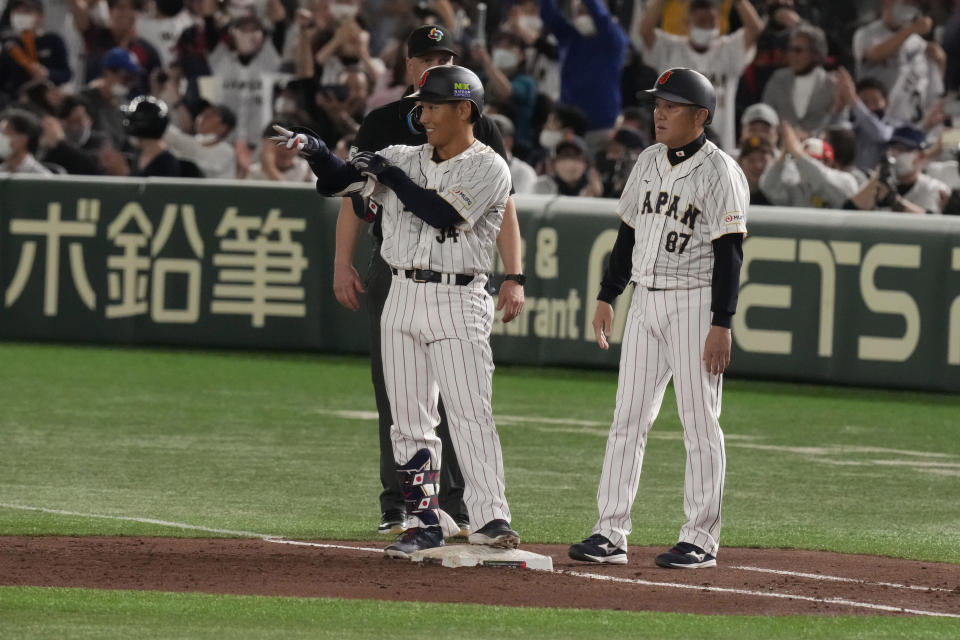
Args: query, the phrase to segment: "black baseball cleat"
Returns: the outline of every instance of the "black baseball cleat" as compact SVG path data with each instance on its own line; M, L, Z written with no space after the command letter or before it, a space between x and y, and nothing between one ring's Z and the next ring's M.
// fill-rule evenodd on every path
M571 545L568 551L569 557L575 560L596 563L619 564L628 564L626 550L614 546L608 538L599 534L594 534L582 542Z
M701 548L690 543L680 542L668 551L657 556L655 560L656 565L663 568L682 569L694 569L714 567L717 565L715 556L708 554Z
M398 540L384 549L385 556L396 558L409 559L414 552L444 546L443 534L439 525L429 527L418 527L409 529L400 536Z
M378 526L378 533L386 535L397 535L402 533L406 530L405 523L405 513L398 511L390 511L382 514L381 520Z
M475 532L469 534L468 539L468 543L476 545L487 545L495 548L514 549L518 547L520 539L518 533L510 528L509 524L504 519L493 519Z

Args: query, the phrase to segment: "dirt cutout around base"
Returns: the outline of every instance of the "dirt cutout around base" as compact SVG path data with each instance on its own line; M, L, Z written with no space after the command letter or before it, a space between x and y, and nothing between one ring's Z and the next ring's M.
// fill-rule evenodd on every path
M520 548L553 557L554 572L499 568L447 568L387 558L378 552L389 542L315 542L329 546L304 546L257 539L203 539L111 537L8 537L0 537L0 584L280 596L323 597L488 604L516 606L753 615L910 615L937 614L960 618L960 566L868 556L793 550L723 548L716 569L674 570L656 568L652 559L664 549L635 547L630 549L630 564L618 566L580 563L568 559L566 545L524 545ZM573 573L613 578L597 579ZM790 572L780 574L756 569Z

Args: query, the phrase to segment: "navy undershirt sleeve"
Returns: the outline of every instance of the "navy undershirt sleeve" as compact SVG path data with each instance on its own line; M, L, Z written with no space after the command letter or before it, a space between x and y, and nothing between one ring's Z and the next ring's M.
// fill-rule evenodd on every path
M340 194L353 184L358 184L362 186L366 179L358 170L335 155L323 144L318 150L305 157L313 172L317 177L316 190L322 195L328 196Z
M712 325L729 328L738 303L740 272L743 260L743 251L742 246L743 234L727 234L713 241L714 262L712 278L712 291L711 310L713 314Z
M435 228L444 229L464 220L453 207L435 191L423 188L415 184L399 167L391 166L384 170L378 177L378 181L392 190L408 210Z
M617 238L610 256L607 268L602 278L600 292L597 297L598 300L612 304L616 297L621 294L629 282L632 271L632 255L635 242L635 230L625 223L621 222Z

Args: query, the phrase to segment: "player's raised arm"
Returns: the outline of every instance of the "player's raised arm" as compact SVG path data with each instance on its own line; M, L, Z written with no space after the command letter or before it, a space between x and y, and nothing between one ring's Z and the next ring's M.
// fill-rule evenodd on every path
M294 127L291 131L278 125L273 125L277 134L270 139L278 145L283 145L290 149L296 148L307 161L318 180L316 186L318 192L327 196L342 196L360 191L364 187L365 179L357 169L335 156L315 133L305 127Z

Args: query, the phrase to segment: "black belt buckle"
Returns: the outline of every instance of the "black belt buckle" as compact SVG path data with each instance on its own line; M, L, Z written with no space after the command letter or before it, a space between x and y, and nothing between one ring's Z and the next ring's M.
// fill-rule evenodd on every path
M413 281L417 283L439 282L438 273L430 270L423 270L415 269L413 272Z

